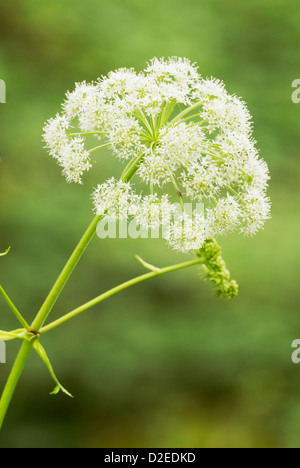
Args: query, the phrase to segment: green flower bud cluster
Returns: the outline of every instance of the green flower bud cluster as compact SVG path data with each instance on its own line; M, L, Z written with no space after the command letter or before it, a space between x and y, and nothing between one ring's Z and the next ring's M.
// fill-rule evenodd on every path
M203 247L197 252L197 256L203 259L203 267L205 271L206 278L212 282L215 288L216 294L227 299L232 299L238 295L238 285L236 281L232 280L230 274L222 257L222 249L213 238L208 238L205 242Z

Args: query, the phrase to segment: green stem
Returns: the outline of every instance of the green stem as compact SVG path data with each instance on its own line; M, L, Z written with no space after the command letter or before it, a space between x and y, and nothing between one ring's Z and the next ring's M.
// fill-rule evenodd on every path
M7 382L0 401L0 430L1 430L7 411L13 395L26 363L26 362L33 347L33 340L30 342L24 341L17 357L14 365Z
M6 293L2 287L1 285L0 287L0 294L8 305L18 320L22 325L25 329L29 330L31 328L13 303Z
M130 181L137 171L142 160L144 156L144 152L142 152L128 164L123 173L121 177L121 180L126 183Z
M48 332L61 325L73 318L89 309L94 306L116 294L128 288L147 280L161 275L190 267L198 264L203 263L203 259L201 258L195 260L171 266L162 269L158 269L146 274L139 276L120 285L106 292L76 309L57 320L53 322L41 329L41 334Z
M159 127L161 128L166 124L172 113L176 105L176 101L172 101L171 103L167 104L162 114L160 124L159 122Z
M180 120L193 110L197 108L198 107L202 106L202 102L197 102L197 103L193 105L188 107L179 114L168 124L167 128L169 128L175 124L176 122Z
M170 176L174 187L179 198L179 200L183 213L185 212L185 208L183 200L182 193L179 187L178 186L176 181L171 170L170 171Z
M102 217L96 216L77 246L74 251L59 277L58 278L49 294L36 317L32 325L32 329L36 331L40 330L52 309L55 303L68 280L77 264L87 247L96 232L97 226Z
M136 109L135 113L136 115L139 119L148 132L150 137L153 136L152 129L150 125L148 120L145 115L141 109Z
M105 148L111 145L109 144L111 143L108 143L95 147L87 152L91 153L90 154L100 149Z
M224 185L224 187L236 196L244 205L244 206L248 205L246 203L238 193L231 187L227 185Z

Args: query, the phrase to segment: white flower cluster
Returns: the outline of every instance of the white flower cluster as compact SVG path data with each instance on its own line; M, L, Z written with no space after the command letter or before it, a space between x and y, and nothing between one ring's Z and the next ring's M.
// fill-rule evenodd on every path
M171 203L166 193L160 199L157 194L144 196L136 194L130 184L112 178L97 187L93 194L93 199L96 209L97 215L106 217L113 220L122 220L127 219L133 215L137 223L145 229L159 229L161 225L169 225L176 210L176 205Z
M112 179L99 186L94 193L95 212L117 219L133 216L143 227L156 228L174 216L175 206L167 193L167 187L179 196L182 207L185 202L205 203L204 215L196 213L190 218L184 210L180 218L172 221L166 237L171 247L185 252L190 250L199 249L207 238L238 229L245 234L253 236L270 216L270 201L266 194L269 177L268 166L259 156L252 135L251 117L245 103L235 95L228 94L223 83L215 79L203 79L199 74L196 66L186 59L171 58L167 60L154 59L143 72L137 73L132 69L119 69L91 84L83 83L77 84L74 92L67 94L62 113L49 121L45 127L44 139L51 155L56 158L69 182L82 183L82 175L92 167L91 153L107 146L121 160L129 160L130 178L124 175L120 182ZM135 174L149 187L149 193L143 196L136 193L130 179ZM93 134L97 140L96 148L87 149L86 137Z
M131 215L136 215L137 207L140 201L140 197L138 195L134 194L130 184L121 181L117 181L113 178L112 178L97 187L93 194L93 199L97 214L101 216L105 215L109 218L115 220L122 220L126 219Z

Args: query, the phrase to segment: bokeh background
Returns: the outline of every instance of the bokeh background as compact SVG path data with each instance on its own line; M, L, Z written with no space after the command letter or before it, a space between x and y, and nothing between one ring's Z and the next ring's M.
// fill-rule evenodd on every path
M196 269L180 272L146 283L113 298L45 337L44 342L59 378L76 397L73 401L62 395L49 397L53 384L42 362L32 355L17 391L0 439L0 448L134 447L169 448L224 447L300 447L300 367L291 363L291 342L300 336L299 301L299 247L300 107L291 102L291 82L299 77L300 13L299 0L226 0L109 0L50 0L16 0L1 3L0 26L0 76L7 84L7 104L1 104L0 153L0 252L12 245L11 253L1 260L0 281L29 320L33 318L68 256L92 218L90 194L95 185L121 169L109 153L103 152L101 162L86 178L84 186L66 185L59 169L43 148L41 138L43 122L57 112L67 90L72 90L76 81L91 81L115 68L132 66L141 70L153 56L185 56L199 63L201 75L223 78L229 91L245 98L254 117L255 138L272 174L270 192L273 202L273 218L253 240L231 235L222 240L224 255L233 274L240 284L240 296L231 303L215 298L209 285L200 280ZM169 251L162 240L100 240L95 238L52 313L55 318L117 284L144 271L133 257L137 252L150 262L163 266L181 260L181 256ZM0 385L2 389L20 344L12 341L7 347L7 365L0 366ZM0 302L1 330L18 326L5 304Z

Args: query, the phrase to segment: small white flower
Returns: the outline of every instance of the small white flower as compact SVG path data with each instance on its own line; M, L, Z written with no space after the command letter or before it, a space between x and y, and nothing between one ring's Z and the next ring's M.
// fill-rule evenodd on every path
M60 116L58 113L55 118L49 120L44 128L44 139L46 146L49 150L51 155L55 157L59 155L60 150L64 145L68 143L67 130L70 124L69 119L64 115Z
M199 250L203 245L207 237L210 237L207 234L206 221L203 215L196 212L195 211L191 217L186 213L182 213L184 214L173 222L171 225L165 236L165 238L171 247L176 250L186 253L192 250Z
M241 210L237 199L230 195L226 195L228 197L219 199L215 208L207 210L207 220L209 225L208 229L212 237L213 236L222 235L229 231L233 231L240 224L240 220Z
M188 168L186 172L183 172L181 178L183 187L185 188L187 194L191 199L200 201L204 199L209 199L215 196L217 196L225 182L222 176L222 172L216 163L208 158L203 157L201 166L199 163L192 163Z
M262 228L266 220L270 219L270 208L271 204L270 199L266 196L259 190L253 188L246 193L244 198L246 206L243 212L243 220L245 224L241 229L241 234L253 236L260 229Z
M175 214L176 208L174 204L170 203L169 198L167 194L163 195L161 199L159 198L157 194L145 196L142 200L141 203L136 212L135 217L136 222L144 228L147 229L159 229L160 226L165 225L169 225L173 215Z
M141 200L140 196L136 195L130 184L112 178L97 187L93 194L93 198L96 214L100 216L105 215L109 218L115 220L122 220L127 219L129 215L135 214L137 207Z
M89 152L85 150L84 141L82 138L73 138L63 145L60 149L58 159L59 165L63 168L63 172L68 182L82 183L82 176L84 172L89 170L92 166Z

